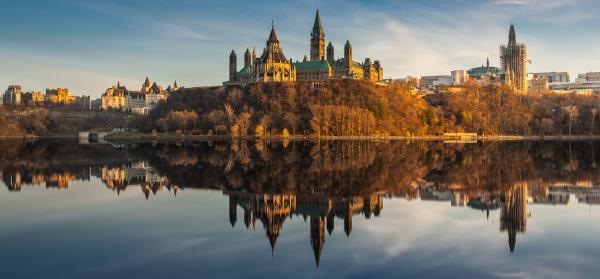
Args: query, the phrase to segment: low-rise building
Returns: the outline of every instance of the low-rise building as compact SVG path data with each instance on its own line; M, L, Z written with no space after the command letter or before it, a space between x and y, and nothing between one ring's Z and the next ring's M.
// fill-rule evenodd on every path
M107 89L101 98L101 109L105 111L110 110L119 110L117 111L125 110L126 96L128 92L126 88L118 83L117 86L113 86Z
M444 85L451 85L452 83L452 77L449 75L437 75L435 76L422 76L419 82L421 88L431 88L435 86Z
M532 73L529 75L533 78L530 79L538 78L542 78L546 79L548 83L569 83L570 81L570 77L568 73L566 72L545 72L541 73Z
M583 95L600 94L600 82L596 83L573 83L553 84L549 84L549 88L553 93L564 94L574 94Z
M549 83L547 78L543 76L535 76L530 80L529 85L530 86L529 91L534 92L544 92L548 90L549 88Z
M91 108L91 100L90 96L86 96L84 94L83 96L79 96L75 98L74 106L82 110L90 110Z
M102 110L102 99L100 98L93 100L90 101L90 109L94 111L98 111Z
M587 83L600 82L600 72L589 72L587 73L579 74L577 79L576 82L581 83Z
M150 110L154 109L161 100L166 100L170 93L179 90L179 88L176 82L166 90L155 82L150 84L150 80L147 77L140 91L129 91L119 83L115 86L108 88L101 98L101 106L102 110L114 110L130 112L136 114L146 115Z
M70 105L74 103L75 101L75 96L70 95L69 93L69 89L65 88L58 88L54 89L46 89L46 102L51 105Z
M463 85L469 80L469 76L465 70L456 70L451 72L452 85Z
M46 98L45 95L38 91L33 91L25 93L24 92L22 99L22 103L26 105L42 105L46 102Z

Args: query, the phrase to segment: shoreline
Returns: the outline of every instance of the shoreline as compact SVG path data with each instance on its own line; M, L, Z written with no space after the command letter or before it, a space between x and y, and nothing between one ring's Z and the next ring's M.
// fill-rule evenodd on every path
M574 135L570 136L566 135L532 136L508 135L476 136L463 137L434 135L424 136L327 136L323 137L309 136L291 136L287 137L279 136L261 136L263 137L251 136L237 137L213 135L188 135L166 134L159 134L155 135L143 133L121 133L109 136L103 139L110 142L153 141L206 141L243 140L254 141L258 140L321 141L409 141L413 140L426 141L445 141L449 143L465 143L483 141L569 141L600 140L600 135ZM48 135L44 136L0 136L0 140L32 140L57 139L74 140L81 139L76 135Z

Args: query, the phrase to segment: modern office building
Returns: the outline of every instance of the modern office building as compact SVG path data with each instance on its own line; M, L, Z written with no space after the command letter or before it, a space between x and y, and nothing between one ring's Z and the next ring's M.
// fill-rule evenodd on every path
M453 70L455 71L451 71L451 84L454 85L463 85L469 80L469 76L467 72L468 71L462 70Z
M600 72L587 72L589 73L585 73L579 74L577 79L576 82L581 83L587 83L600 82Z
M422 76L419 82L420 87L423 88L430 88L441 85L451 85L452 83L452 76L448 75L437 75L435 76Z
M568 73L566 72L544 72L542 73L531 73L532 78L542 78L546 79L548 83L569 83L570 81L570 77Z

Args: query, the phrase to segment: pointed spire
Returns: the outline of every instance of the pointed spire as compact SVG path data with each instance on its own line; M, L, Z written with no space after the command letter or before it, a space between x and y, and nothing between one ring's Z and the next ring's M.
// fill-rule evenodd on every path
M120 85L120 81L118 81L117 85L117 89L118 88L122 87Z
M174 88L177 89L178 87L176 79L174 82Z
M146 88L151 86L150 81L148 77L147 76L144 83L144 87L146 87Z
M272 28L268 41L268 43L273 42L278 42L278 39L276 34L274 24L274 20L272 23Z
M509 45L516 45L516 33L515 29L514 24L512 24L510 25L509 36Z
M314 23L313 30L313 34L322 34L324 31L320 18L320 14L318 9L317 9Z

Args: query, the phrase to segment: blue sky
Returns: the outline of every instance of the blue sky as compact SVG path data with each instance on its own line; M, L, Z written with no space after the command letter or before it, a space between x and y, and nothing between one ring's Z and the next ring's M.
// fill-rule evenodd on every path
M0 85L4 88L11 84L20 84L27 90L43 90L47 87L68 87L77 95L85 94L99 97L106 88L119 81L132 89L138 89L146 76L164 85L176 81L183 86L217 85L227 78L228 53L234 48L238 54L238 64L242 63L242 52L248 47L263 48L273 19L286 56L298 61L309 52L309 35L314 18L315 6L314 0L108 0L7 0L2 6L3 15L0 19ZM368 57L382 61L385 76L396 78L449 73L453 69L466 69L483 64L488 56L493 65L498 65L498 44L506 43L510 18L516 21L518 41L527 43L531 61L530 72L547 71L569 71L573 80L577 73L588 71L590 61L594 70L600 71L600 14L600 1L594 0L422 0L321 0L319 4L327 40L333 42L337 56L341 56L344 42L349 39L353 44L355 59L361 61Z

